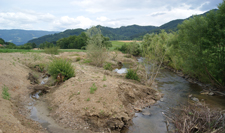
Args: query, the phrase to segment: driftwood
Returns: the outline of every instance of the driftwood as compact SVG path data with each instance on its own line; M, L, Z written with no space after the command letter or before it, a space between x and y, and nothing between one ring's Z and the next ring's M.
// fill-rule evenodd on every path
M41 93L46 93L50 91L50 88L44 85L37 85L33 87L28 87L31 89L33 89L33 92L31 93L32 95L39 91L43 92Z

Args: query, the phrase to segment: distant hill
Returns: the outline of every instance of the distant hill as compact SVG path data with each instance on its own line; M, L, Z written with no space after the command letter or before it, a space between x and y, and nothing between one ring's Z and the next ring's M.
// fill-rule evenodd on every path
M177 26L180 24L182 24L182 22L189 19L193 17L194 16L191 16L185 19L179 19L173 20L160 26L160 27L155 28L146 32L141 33L133 35L134 36L130 36L130 38L131 40L136 39L142 39L143 36L148 33L150 34L151 33L159 33L161 30L170 31L170 30L175 31L177 30ZM208 11L202 14L200 14L200 16L204 16L211 11L216 11L219 9L214 9L209 11Z
M57 32L51 31L53 32L45 31L25 30L0 30L0 38L2 38L7 42L12 42L16 44L16 45L20 45L28 42L35 43L38 45L42 43L47 41L48 42L56 43L57 40L74 35L78 35L82 32L87 31L83 29L70 29L62 32ZM158 33L163 29L167 31L171 30L176 31L177 29L178 24L180 24L185 20L186 20L194 16L190 16L189 18L173 20L158 27L156 26L141 26L137 25L123 26L119 28L103 27L105 26L97 25L99 26L96 26L100 28L103 35L110 38L110 40L131 40L136 39L141 40L145 34L150 33ZM206 15L209 11L208 12L200 15ZM212 10L217 12L217 9Z
M127 26L123 26L119 28L116 28L104 27L100 25L96 26L96 27L100 28L102 33L105 37L109 37L111 41L112 40L130 40L130 36L141 33L149 31L149 30L157 28L158 27L152 26L141 26L135 25ZM67 30L63 32L57 33L51 35L47 35L34 39L33 39L27 42L34 43L35 43L38 45L46 41L54 43L58 40L62 38L67 37L74 35L78 35L82 32L86 31L87 30L79 29L70 29L72 30Z
M15 29L11 30L0 30L0 38L4 39L7 42L11 42L17 45L21 45L26 43L30 40L35 38L39 38L39 37L49 34L53 34L58 32L54 31L47 31L31 30L26 30Z
M42 43L47 41L48 42L56 43L56 41L62 38L68 37L74 35L78 35L85 31L86 30L80 29L68 29L70 30L66 30L63 32L53 34L47 35L34 39L27 41L30 43L34 43L38 45Z

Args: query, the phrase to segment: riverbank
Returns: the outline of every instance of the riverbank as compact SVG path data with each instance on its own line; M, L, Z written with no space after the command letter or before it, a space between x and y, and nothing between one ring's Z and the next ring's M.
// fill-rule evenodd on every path
M54 57L46 54L38 54L6 53L8 54L1 53L1 67L0 78L1 86L6 85L9 89L9 94L11 94L11 99L7 100L0 97L1 103L0 109L6 114L0 115L0 129L4 132L12 131L35 132L49 132L49 126L45 129L37 122L30 120L30 114L27 108L32 101L30 95L32 92L32 87L37 85L31 85L31 81L27 80L29 72L39 77L42 75L37 69L30 70L30 67L39 64L45 65L44 64L52 60L52 58L65 58L72 61L72 64L75 68L75 76L57 86L50 87L49 93L40 96L39 100L44 102L35 102L35 107L41 112L45 110L44 116L40 115L41 118L49 117L53 118L58 125L64 129L70 129L75 132L83 131L94 132L119 132L123 127L128 126L132 123L132 119L136 111L153 104L161 98L161 94L155 90L142 84L137 81L129 80L125 79L125 74L120 74L98 67L92 66L86 63L86 53L82 52L65 52ZM129 62L135 66L137 65L137 60L133 58L127 58L125 54L111 52L107 61L115 65L119 62ZM90 92L90 87L97 87L96 91L92 95ZM44 105L44 110L40 108L39 104ZM14 126L13 121L17 122L18 126ZM19 112L20 116L15 115ZM13 116L13 120L9 119Z
M183 78L189 82L195 84L197 84L202 87L203 91L202 89L201 94L205 95L214 96L212 95L224 96L225 98L225 93L218 90L219 89L213 86L210 83L206 84L208 83L203 83L198 80L198 79L188 76L190 75L184 74L181 70L177 70L172 67L165 64L162 64L162 66L163 68L175 73L179 76Z

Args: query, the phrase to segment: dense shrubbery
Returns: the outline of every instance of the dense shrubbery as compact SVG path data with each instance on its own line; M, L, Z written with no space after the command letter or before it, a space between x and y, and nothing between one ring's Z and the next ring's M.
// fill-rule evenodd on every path
M69 79L70 78L75 76L74 68L70 61L69 61L65 59L55 59L49 64L48 69L48 71L51 76L56 79L58 74L61 73L61 75L63 75L65 80Z
M141 54L140 43L136 42L132 42L128 45L125 43L119 48L116 49L124 53L128 53L132 55L137 56Z
M79 36L73 35L74 36L70 36L66 38L59 39L56 43L56 45L60 47L62 49L80 49L84 48L87 44L87 41L88 37L83 31Z

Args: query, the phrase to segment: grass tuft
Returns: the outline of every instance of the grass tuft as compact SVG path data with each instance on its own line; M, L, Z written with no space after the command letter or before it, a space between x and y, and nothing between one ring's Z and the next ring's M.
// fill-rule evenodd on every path
M7 100L11 99L10 98L10 94L8 92L8 87L4 85L3 88L2 93L2 97Z
M93 94L94 94L94 93L97 89L96 85L95 84L94 82L93 85L88 89L90 89L90 93Z
M136 71L132 69L128 69L127 74L126 72L126 77L127 79L131 79L135 80L140 81L140 80L137 74L137 69Z
M75 72L73 71L75 71L73 65L70 63L72 62L65 59L54 59L49 65L48 67L48 71L51 76L56 79L59 73L61 73L63 75L65 80L69 79L70 78L75 76Z

